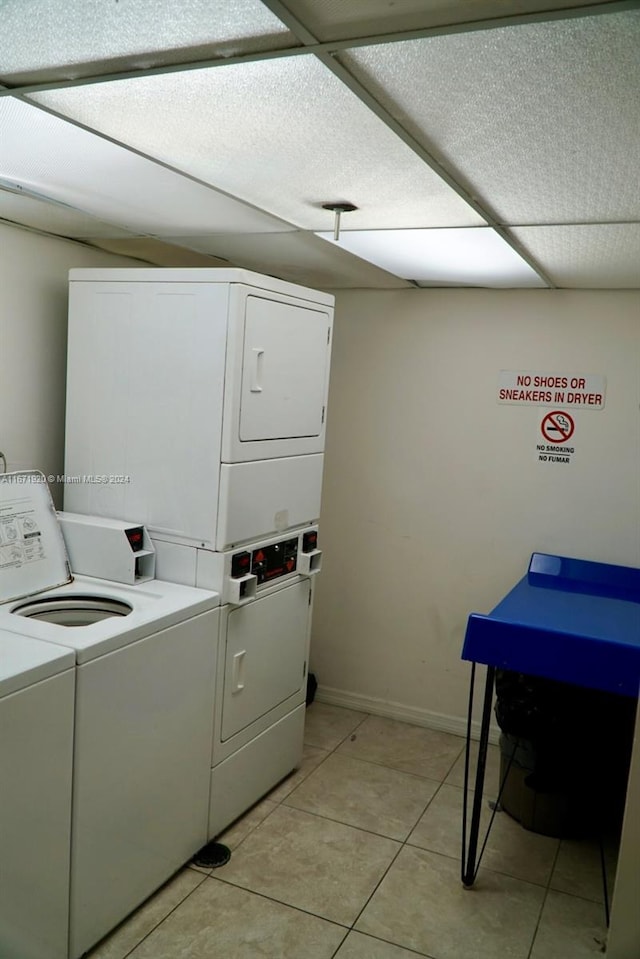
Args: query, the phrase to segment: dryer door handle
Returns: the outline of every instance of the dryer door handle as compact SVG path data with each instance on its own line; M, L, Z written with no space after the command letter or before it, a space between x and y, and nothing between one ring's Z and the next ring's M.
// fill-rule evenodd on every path
M262 392L263 361L264 357L264 348L252 348L253 360L251 376L250 392Z
M244 667L246 652L246 650L242 650L233 656L232 677L232 694L242 691L245 687L244 678Z

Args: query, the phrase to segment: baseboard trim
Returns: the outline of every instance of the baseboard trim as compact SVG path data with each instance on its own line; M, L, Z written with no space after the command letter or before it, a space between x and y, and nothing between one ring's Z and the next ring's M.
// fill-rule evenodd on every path
M466 737L467 718L442 714L421 708L367 696L318 684L315 699L320 702L401 721L460 736ZM489 741L494 744L498 744L500 729L493 724L490 728ZM472 739L479 739L480 724L474 720L472 724Z

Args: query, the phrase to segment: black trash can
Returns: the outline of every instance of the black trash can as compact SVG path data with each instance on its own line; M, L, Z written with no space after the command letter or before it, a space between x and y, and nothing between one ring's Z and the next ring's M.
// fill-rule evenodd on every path
M501 730L501 782L506 777L501 802L503 809L529 830L554 837L578 838L618 829L623 813L636 707L635 699L499 669L496 676L496 717Z

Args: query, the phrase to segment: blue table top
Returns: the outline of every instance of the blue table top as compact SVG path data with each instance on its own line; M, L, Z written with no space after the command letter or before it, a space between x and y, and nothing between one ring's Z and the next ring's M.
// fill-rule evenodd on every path
M462 654L463 659L524 673L632 696L638 696L640 681L640 569L591 562L546 554L533 553L527 574L488 615L474 613L469 617Z

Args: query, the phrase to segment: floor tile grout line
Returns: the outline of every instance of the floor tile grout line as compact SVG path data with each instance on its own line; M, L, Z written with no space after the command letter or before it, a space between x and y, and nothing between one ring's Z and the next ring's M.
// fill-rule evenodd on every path
M361 909L353 923L352 927L355 931L355 926L361 917L377 891L388 874L391 868L401 853L407 845L408 839L411 833L439 792L444 782L441 782L438 788L426 805L423 811L405 839L401 844L395 855L387 867Z
M295 906L290 903L278 898L240 884L224 877L213 874L205 878L222 882L231 887L261 898L269 902L277 903L287 909L307 915L339 927L345 929L347 933L353 929L351 925L328 917L304 908L300 906Z
M372 766L384 768L396 773L421 781L425 781L435 783L442 785L445 781L434 777L412 772L371 759L365 759L345 753L337 753L338 746L336 749L326 757L315 767L310 772L306 778L314 773L335 753L339 758ZM457 786L454 788L463 788ZM339 745L343 745L344 742Z
M376 832L372 829L339 819L329 815L300 807L288 802L297 790L298 786L284 797L279 804L312 815L353 828L384 838L403 843L408 841L413 831L441 789L443 783L436 780L428 780L423 777L412 777L421 782L428 782L437 786L435 791L425 804L410 827L404 839L394 836L390 836L384 833ZM323 763L321 763L312 770L307 778L319 770ZM395 772L399 771L389 767L383 767ZM371 765L378 764L365 763Z
M335 819L327 815L289 805L283 800L279 805L285 805L287 810L290 810L307 815L312 816L317 819L323 819L329 822L344 826L347 828L356 830L365 833L370 836L397 843L403 844L403 840L394 837L379 833L361 826L357 826L350 823L346 823L341 820ZM269 813L267 817L257 825L262 825L269 817L273 813Z
M416 959L438 959L438 957L417 950L410 946L400 946L392 941L370 933L362 933L352 927L347 934L354 933L364 936L389 945L398 949L401 949L411 954L416 956ZM335 959L345 940L343 941L330 959Z
M445 785L444 781L440 781L417 776L420 781L426 781L438 785L434 793L425 804L410 828L404 839L399 838L381 833L378 833L371 829L345 822L322 813L318 813L308 809L304 809L287 803L287 799L291 797L298 787L281 800L277 805L285 805L288 809L292 809L334 822L351 828L358 829L369 834L404 844L407 844L413 831L431 804L439 793L443 785ZM324 760L308 774L309 776L316 772L326 760ZM260 825L272 814L270 813L257 825ZM393 767L383 767L396 771Z
M201 877L201 881L195 886L161 919L129 950L122 957L122 959L128 959L142 944L152 934L180 907L181 907L192 894L203 885L204 881L209 878L205 873L200 873ZM148 902L159 894L163 888L182 871L180 870L164 884L150 896L139 905L138 910ZM121 925L129 922L133 914L129 914ZM111 935L121 926L118 926L108 934ZM194 873L198 870L190 870ZM90 955L86 959L90 959Z
M466 747L466 743L463 738L463 744L460 751L450 767L446 774L443 778L443 783L447 778L452 773L453 769L460 759L464 752Z
M542 919L548 896L550 891L548 885L545 889L544 894L536 922L528 952L527 953L527 959L531 959L536 940Z
M434 782L440 782L444 783L444 779L440 780L433 776L428 776L417 773L413 773L409 771L380 761L369 759L363 760L346 752L338 754L344 757L378 766L408 775L415 777L413 778ZM450 769L446 775L450 775Z
M551 884L553 877L558 861L560 854L562 843L562 838L559 838L558 846L557 846L547 883L547 890L552 889Z
M351 929L347 929L343 938L334 951L329 959L335 959L338 953L341 949L350 933L351 933Z
M404 848L405 843L401 843L399 847L372 890L370 894L359 911L350 928L355 931L355 926L362 916L373 897L376 893L400 854Z

